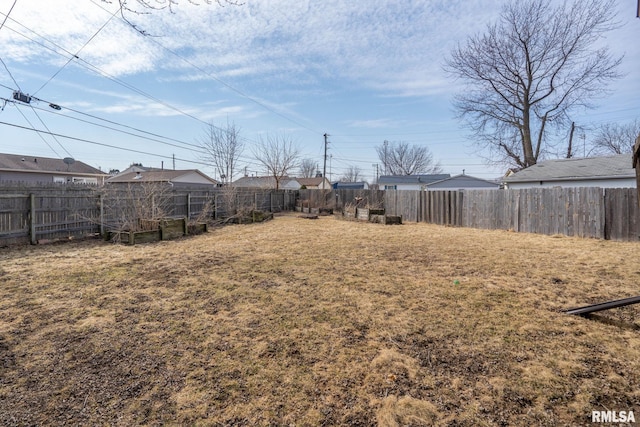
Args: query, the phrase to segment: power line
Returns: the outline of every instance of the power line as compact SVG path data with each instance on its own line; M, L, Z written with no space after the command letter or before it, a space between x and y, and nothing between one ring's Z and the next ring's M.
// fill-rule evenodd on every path
M186 148L183 146L163 141L159 139L153 138L119 129L110 126L104 125L87 120L75 117L70 116L57 112L41 108L36 108L39 110L73 120L79 121L85 123L95 126L111 130L128 135L143 139L154 142L183 149ZM177 140L175 140L183 144L192 146L195 148L202 148L195 144L191 144ZM146 132L141 130L135 129L140 132ZM162 138L169 139L169 138L164 137L157 135Z
M0 23L0 30L1 30L5 23L11 13L17 2L17 0L14 0L14 1L10 9L6 15L5 14L5 18L2 23L1 25Z
M132 149L115 146L113 145L76 137L55 133L27 127L2 121L0 121L0 124L25 130L46 134L80 142L82 142L130 152L168 159L173 159L173 157L169 156ZM209 166L207 163L190 160L179 158L174 158L176 160Z
M79 53L98 35L115 16L122 7L122 5L119 10L116 10L106 22L88 39L81 48L76 51L76 53L69 57L66 63L51 77L38 89L32 94L34 95L36 94L41 90L59 74L74 58L78 58Z
M142 96L158 103L180 114L193 119L206 125L210 124L195 116L177 108L126 82L113 76L85 60L80 57L76 57L77 62L84 67L100 76L108 79ZM73 55L74 54L63 47L50 40L33 30L12 18L8 18L13 22L21 26L66 53L67 55L61 53L50 47L43 44L10 27L5 27L12 31L41 46L61 56ZM17 87L17 82L14 81Z
M203 69L173 50L166 47L151 37L150 41L178 58L205 75L213 79L243 97L251 101L270 112L288 121L306 129L314 133L320 134L324 133L314 129L313 129L277 111L240 90L222 80L213 74ZM93 4L108 12L108 10L101 5L92 0ZM121 16L121 20L128 24ZM143 34L138 31L138 35L145 35Z
M61 157L57 152L42 135L40 132L36 131L38 135L46 145L50 148L52 152L56 154L57 157ZM28 130L34 130L35 132L35 128L33 125L30 121L19 108L16 108L31 127L32 128Z

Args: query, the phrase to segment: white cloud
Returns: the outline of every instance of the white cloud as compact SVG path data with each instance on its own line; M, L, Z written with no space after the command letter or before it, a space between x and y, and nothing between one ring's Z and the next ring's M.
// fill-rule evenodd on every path
M182 1L173 13L158 11L145 15L129 15L130 19L146 31L158 37L145 39L116 17L81 52L80 57L110 73L123 75L163 68L168 69L189 70L190 66L163 51L161 45L175 51L212 74L222 78L251 77L257 80L281 80L278 84L288 84L290 80L302 79L307 82L338 77L373 85L406 80L406 70L421 69L427 75L440 74L440 59L451 39L465 33L472 24L459 16L482 16L479 2L445 1L405 1L371 0L367 2L277 0L269 2L247 2L240 6L196 6ZM90 0L50 0L46 2L19 2L10 17L74 54L111 16L101 8L114 12L114 6L103 2L97 5ZM0 41L9 47L7 55L18 61L41 60L43 52L30 41L8 31L0 31ZM9 19L7 26L20 29L19 25ZM6 10L7 1L2 0L0 10Z
M172 14L166 10L127 16L138 26L154 36L144 38L116 16L78 55L83 59L109 73L118 76L133 75L152 71L164 81L221 80L229 85L260 90L264 93L302 88L310 92L328 82L342 90L357 88L372 89L383 95L400 96L428 96L450 90L451 86L442 69L443 60L454 45L471 33L482 30L498 13L501 0L370 0L363 2L336 0L316 1L288 0L246 1L240 6L195 5L181 1ZM95 0L49 0L34 2L18 2L0 35L5 57L25 64L45 60L59 65L64 60L10 30L19 30L37 41L49 45L47 41L20 27L15 20L69 51L76 52L110 17L117 5ZM0 11L8 11L10 0L0 0ZM173 50L179 57L167 52L163 47ZM626 40L632 31L625 27ZM193 63L203 71L193 69Z

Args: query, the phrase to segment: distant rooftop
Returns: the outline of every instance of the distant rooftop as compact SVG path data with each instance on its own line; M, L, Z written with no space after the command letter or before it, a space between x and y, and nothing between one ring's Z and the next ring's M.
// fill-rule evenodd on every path
M582 179L600 179L623 178L631 178L635 177L635 171L632 164L632 154L623 154L614 156L602 157L561 159L546 160L524 169L506 178L505 182L509 183L514 182L556 181Z
M107 175L98 169L79 161L70 158L62 159L34 156L6 154L0 153L0 169L7 170L27 172L51 172L98 175Z
M386 175L380 176L378 180L378 184L383 185L410 184L428 184L450 178L450 174L425 174L421 175L403 175L405 176Z

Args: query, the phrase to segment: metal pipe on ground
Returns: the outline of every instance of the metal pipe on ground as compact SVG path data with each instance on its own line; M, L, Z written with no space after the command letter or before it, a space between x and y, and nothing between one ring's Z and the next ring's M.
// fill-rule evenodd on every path
M576 315L580 315L592 313L609 309L621 307L634 304L640 303L640 296L635 296L637 297L633 297L610 301L603 303L586 306L567 310L564 310L566 314Z

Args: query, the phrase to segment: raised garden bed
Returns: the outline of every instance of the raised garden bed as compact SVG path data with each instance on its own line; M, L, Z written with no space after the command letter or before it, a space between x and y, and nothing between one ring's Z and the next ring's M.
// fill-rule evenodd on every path
M141 227L148 228L154 227L150 230L136 231L106 231L105 240L116 241L131 245L158 241L175 239L190 234L200 234L208 231L208 225L204 223L188 224L186 218L168 218L160 220L148 220L140 221Z

